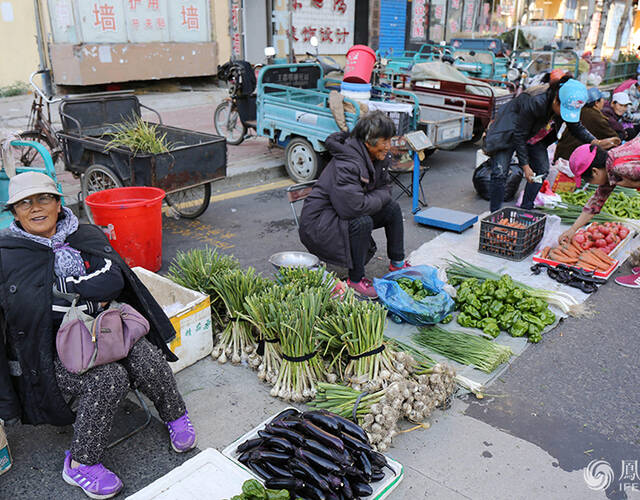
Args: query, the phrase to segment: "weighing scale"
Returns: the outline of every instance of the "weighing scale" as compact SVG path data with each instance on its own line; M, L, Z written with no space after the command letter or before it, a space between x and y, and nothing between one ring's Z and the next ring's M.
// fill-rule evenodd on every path
M404 137L410 147L413 151L413 202L412 210L415 222L425 225L458 232L461 232L470 227L478 220L477 215L450 209L435 207L430 207L419 211L419 199L420 155L424 155L423 150L433 146L430 141L422 130L412 132L407 133Z

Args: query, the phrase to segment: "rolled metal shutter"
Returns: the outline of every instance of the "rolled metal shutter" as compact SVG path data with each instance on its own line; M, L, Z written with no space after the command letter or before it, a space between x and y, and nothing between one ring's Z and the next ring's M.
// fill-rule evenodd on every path
M381 51L392 48L395 55L405 50L406 5L406 0L382 0L380 8L380 34L379 47Z

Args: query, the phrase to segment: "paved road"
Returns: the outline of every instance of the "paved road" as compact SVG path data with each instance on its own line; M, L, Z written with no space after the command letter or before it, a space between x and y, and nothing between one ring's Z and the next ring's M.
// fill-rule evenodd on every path
M490 396L481 401L472 398L455 401L451 409L433 414L431 428L398 435L389 453L405 465L406 477L393 498L576 498L626 498L620 491L621 461L630 461L627 472L633 472L634 461L640 461L639 387L638 356L640 346L637 292L610 284L605 286L586 302L597 314L591 319L568 319L520 356L490 389ZM176 251L209 244L236 256L245 267L251 265L264 274L273 272L266 259L276 251L302 249L282 187L217 202L196 222L164 218L164 272ZM269 397L267 389L246 367L222 366L207 358L177 375L198 431L200 448L222 447L286 404ZM63 448L71 429L17 427L8 430L16 462L14 471L0 479L0 498L83 498L79 492L74 496L59 476ZM141 435L107 453L105 461L122 475L129 494L189 457L176 456L167 447L165 429L157 422ZM424 182L430 204L478 213L487 209L487 203L475 195L470 180L475 149L469 145L452 152L436 152ZM606 493L587 489L582 470L594 458L609 461L616 477ZM408 217L405 224L407 250L413 250L439 233L417 225ZM369 276L383 275L387 262L382 249L367 268ZM399 199L406 215L411 207L408 197ZM259 178L259 188L266 189L274 179ZM128 418L119 418L115 432L120 434ZM640 476L625 480L640 489ZM376 234L379 249L385 248L383 234ZM628 491L627 498L638 498L638 492Z

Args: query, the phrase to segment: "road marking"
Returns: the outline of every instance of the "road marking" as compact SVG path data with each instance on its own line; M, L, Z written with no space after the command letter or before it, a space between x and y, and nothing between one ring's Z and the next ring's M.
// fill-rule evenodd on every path
M283 180L277 181L266 184L236 190L212 196L210 200L213 203L230 199L233 199L259 193L289 186L295 183L290 179L285 179ZM200 204L198 200L181 203L178 206L182 208L192 207ZM170 208L164 205L163 212L167 216L170 212Z

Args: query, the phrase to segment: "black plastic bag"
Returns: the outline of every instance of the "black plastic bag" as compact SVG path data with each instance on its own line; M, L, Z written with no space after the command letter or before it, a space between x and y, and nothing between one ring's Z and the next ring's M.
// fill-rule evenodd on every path
M490 163L493 159L488 159L477 167L474 171L473 176L473 184L475 189L479 196L486 200L490 200L490 182L491 170ZM512 161L509 166L509 170L505 184L504 201L508 201L512 200L517 192L523 176L523 172L518 163Z

